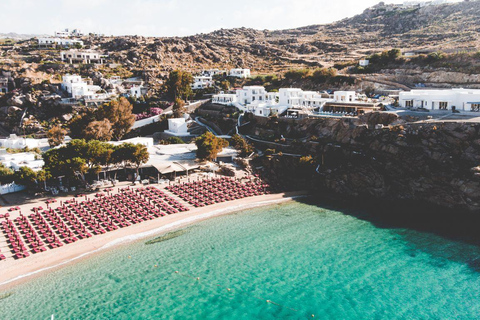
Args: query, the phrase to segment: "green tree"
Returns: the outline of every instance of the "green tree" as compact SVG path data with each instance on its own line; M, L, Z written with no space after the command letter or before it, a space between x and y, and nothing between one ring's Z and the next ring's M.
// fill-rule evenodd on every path
M112 129L112 136L114 139L119 140L126 134L130 131L132 127L135 122L135 116L132 111L134 106L125 98L123 97L117 100L113 100L109 103L104 105L98 110L97 117L98 120L108 119L111 125Z
M183 144L185 143L181 138L174 136L173 136L165 140L169 143L167 144Z
M71 179L77 176L85 183L85 174L89 169L86 161L84 157L87 150L85 140L73 140L65 146L58 148L49 150L41 155L45 163L44 168L47 174L53 177L65 176L67 179Z
M37 175L37 182L38 184L43 183L44 187L45 190L46 188L46 184L47 180L51 179L51 176L46 170L42 169L36 173Z
M220 86L223 91L227 91L231 89L230 88L231 86L229 81L225 80L223 80L222 82L221 80Z
M96 116L96 112L91 109L84 108L77 114L68 122L68 127L70 132L70 136L74 139L80 139L84 138L84 131L87 126L92 122L97 120Z
M312 76L314 80L318 83L326 82L327 81L337 76L337 69L333 68L319 68L314 71Z
M237 134L236 134L231 137L232 142L232 145L235 149L240 151L240 156L243 157L250 155L253 151L253 147L249 144L246 142L244 138Z
M110 141L113 135L112 126L109 120L108 119L104 119L100 121L94 121L89 124L88 125L84 130L84 138L88 140Z
M123 151L124 161L134 168L136 173L134 177L133 181L135 181L139 175L139 167L144 163L148 162L149 158L149 154L147 149L144 145L140 144L124 143L123 146Z
M3 184L9 183L13 182L14 178L14 171L11 169L7 167L2 163L0 163L0 183Z
M174 104L172 108L173 110L173 116L176 118L182 118L185 113L185 105L184 101L179 98L176 98Z
M59 126L60 125L56 125L49 130L47 131L47 135L49 146L54 147L60 145L64 142L65 137L67 133L67 131Z
M193 92L191 86L193 82L193 77L190 73L179 70L171 71L168 78L165 83L165 87L168 94L173 100L180 99L187 101L189 97L193 96Z
M206 132L206 133L194 140L197 147L197 153L196 151L197 158L204 160L214 160L219 152L221 152L223 148L229 145L228 141L224 139L216 137L215 135L210 132Z
M293 69L286 72L285 75L284 75L287 80L296 81L303 79L309 76L310 74L310 70L305 68L303 69Z
M37 188L37 173L30 168L24 166L19 168L19 170L14 173L14 179L16 184L22 185L31 190Z

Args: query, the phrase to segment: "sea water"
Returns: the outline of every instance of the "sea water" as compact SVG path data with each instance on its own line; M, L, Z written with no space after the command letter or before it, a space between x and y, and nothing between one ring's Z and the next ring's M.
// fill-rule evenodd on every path
M123 246L73 264L16 287L9 291L12 295L0 300L0 319L49 319L52 314L58 319L480 319L480 275L474 264L480 253L479 247L445 239L437 235L404 229L380 228L367 221L342 212L298 202L284 204L253 209L201 222L174 234L146 244L147 240Z

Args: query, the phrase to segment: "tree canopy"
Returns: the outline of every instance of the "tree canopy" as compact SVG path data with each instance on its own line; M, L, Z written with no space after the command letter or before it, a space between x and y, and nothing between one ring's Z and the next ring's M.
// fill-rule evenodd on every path
M9 183L13 182L14 178L14 171L11 169L7 167L2 163L0 163L0 183L3 184Z
M73 118L69 123L72 138L82 139L108 141L112 139L119 140L123 138L131 129L135 121L135 116L133 113L133 106L128 99L121 97L120 99L111 101L103 105L94 111L89 109L84 110Z
M149 158L149 154L145 146L138 144L125 143L115 146L109 143L96 140L85 141L85 140L76 139L71 141L65 146L55 149L51 149L43 154L43 158L45 162L44 169L49 176L56 177L64 176L70 179L76 177L80 178L86 184L85 173L97 174L103 170L103 168L108 168L113 165L117 168L129 165L138 171L140 165L147 162Z
M109 120L108 119L104 119L100 121L94 121L88 124L87 126L84 130L84 135L85 139L89 140L110 141L112 138L113 134L112 130L112 126Z
M196 151L197 158L204 160L214 160L219 152L223 151L223 148L229 145L228 141L224 139L216 137L215 135L210 132L206 132L206 133L196 139L195 143L197 147L197 153Z
M185 113L185 105L184 101L179 98L176 98L174 104L172 108L173 110L173 114L174 118L182 118Z
M66 130L57 125L48 130L47 132L47 136L49 145L53 147L57 146L63 143L67 132Z
M193 92L191 86L193 82L193 77L190 73L180 70L171 71L165 85L167 93L174 101L177 99L188 100L189 97L193 95Z
M119 140L126 134L130 131L132 127L135 122L135 116L132 111L133 109L133 105L126 98L122 97L118 100L113 100L109 103L104 105L100 108L99 108L97 117L99 121L100 120L108 119L111 124L111 129L113 139Z
M240 151L240 156L243 157L247 156L253 152L254 150L252 146L246 142L244 138L237 134L234 134L231 139L232 143L232 145L235 149Z

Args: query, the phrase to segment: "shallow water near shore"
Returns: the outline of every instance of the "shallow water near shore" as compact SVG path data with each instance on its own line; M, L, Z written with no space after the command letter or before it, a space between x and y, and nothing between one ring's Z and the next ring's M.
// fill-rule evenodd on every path
M145 245L146 240L114 249L48 274L8 291L14 294L0 300L0 319L48 319L53 313L56 319L307 319L356 319L477 319L480 312L480 273L472 266L480 257L480 247L442 238L438 235L400 228L380 228L365 220L334 210L297 202L289 203L253 209L200 222L173 237L167 236L160 241Z

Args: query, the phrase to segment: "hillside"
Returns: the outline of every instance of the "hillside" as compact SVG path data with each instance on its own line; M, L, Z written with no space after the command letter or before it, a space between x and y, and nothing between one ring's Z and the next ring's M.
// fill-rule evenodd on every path
M408 51L433 51L440 50L448 52L469 51L476 51L480 49L479 35L480 27L478 20L480 13L480 1L474 1L432 6L403 8L397 6L379 4L366 10L361 14L332 24L311 26L294 29L273 31L242 28L238 29L220 30L210 33L181 38L125 38L103 39L101 48L115 52L116 57L152 68L157 67L166 71L178 67L194 70L212 66L225 67L241 66L251 68L258 72L267 72L283 70L296 66L309 66L332 65L336 62L359 58L364 55L392 48L398 48Z
M251 68L255 73L271 73L299 67L331 66L337 62L358 59L368 54L392 48L398 48L404 51L423 51L430 52L440 50L448 52L469 51L478 51L480 47L479 37L480 29L480 1L466 1L459 3L421 7L408 7L404 8L399 5L385 5L381 3L365 10L362 14L330 24L309 26L300 28L274 31L242 28L234 29L222 29L206 34L202 34L186 37L165 37L159 38L134 36L91 38L87 37L83 39L88 47L99 48L109 53L111 61L123 63L132 71L143 72L154 77L164 75L170 70L179 68L191 71L214 67L222 68L237 67ZM34 56L40 56L58 60L57 51L51 52L43 50L22 52L23 44L18 44L13 48L3 48L3 58L30 59ZM8 66L8 60L2 60Z

